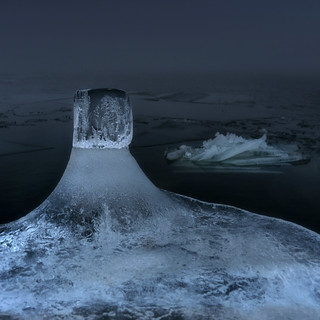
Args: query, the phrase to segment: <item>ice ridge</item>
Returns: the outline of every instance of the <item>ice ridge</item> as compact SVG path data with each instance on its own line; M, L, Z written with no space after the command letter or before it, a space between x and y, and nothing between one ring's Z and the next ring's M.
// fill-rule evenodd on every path
M242 166L263 165L280 165L292 163L305 160L304 158L296 149L292 150L283 150L282 148L273 146L267 144L267 137L265 133L261 138L255 139L246 139L231 133L225 135L218 133L215 134L215 138L203 141L201 147L194 147L183 145L174 150L168 151L166 154L166 158L170 161L174 161L179 160L184 161L201 162L220 163L224 165Z

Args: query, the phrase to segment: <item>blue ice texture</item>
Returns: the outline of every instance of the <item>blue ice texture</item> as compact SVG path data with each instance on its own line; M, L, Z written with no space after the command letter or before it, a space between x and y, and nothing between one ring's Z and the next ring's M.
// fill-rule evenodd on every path
M74 145L68 165L60 182L50 196L37 208L21 219L0 227L0 318L9 319L240 319L284 319L311 320L320 319L320 235L292 223L251 213L231 206L206 203L158 189L145 176L127 148L132 138L132 116L128 98L124 91L100 89L77 91L75 98L75 120ZM264 138L251 144L264 145ZM218 139L239 139L232 136ZM230 155L233 151L229 150L224 155Z

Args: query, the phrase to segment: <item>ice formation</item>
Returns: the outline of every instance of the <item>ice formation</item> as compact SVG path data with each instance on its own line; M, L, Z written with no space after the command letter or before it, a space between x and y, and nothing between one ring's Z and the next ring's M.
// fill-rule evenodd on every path
M126 94L120 91L100 90L78 91L75 101L75 120L81 128L76 127L74 145L69 163L59 184L46 201L25 217L17 221L0 227L0 318L7 319L237 319L318 319L320 315L320 239L319 235L294 224L276 219L261 216L228 206L205 203L160 190L147 179L129 152L127 146L131 136L132 119ZM87 117L93 100L98 108L99 116ZM106 128L110 124L109 113L113 120L114 110L119 112L115 118L119 122L110 130ZM124 108L103 102L112 100L119 102ZM90 103L81 100L90 95ZM104 120L96 124L100 115Z
M182 145L175 150L166 153L166 157L169 161L184 160L196 162L201 162L220 163L226 165L241 166L264 165L276 165L292 163L304 160L303 156L295 150L286 151L282 149L271 146L266 143L267 136L264 134L260 139L245 139L234 134L229 133L225 135L216 132L215 138L203 141L202 147L194 148L190 146Z
M132 111L129 104L129 98L123 91L114 89L94 89L92 90L81 90L77 91L74 101L74 135L73 146L83 148L121 148L129 146L132 139Z

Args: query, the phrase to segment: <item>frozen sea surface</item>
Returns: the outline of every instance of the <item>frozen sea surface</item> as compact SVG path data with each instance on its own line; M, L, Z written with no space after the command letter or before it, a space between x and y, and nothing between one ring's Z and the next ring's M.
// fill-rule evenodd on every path
M88 136L87 145L78 147L75 141L67 168L59 184L48 198L37 208L20 220L2 226L0 230L0 288L0 316L9 319L176 319L316 319L320 317L320 236L312 231L288 222L255 214L229 206L206 203L161 190L153 185L141 170L127 148L100 148L96 139L107 140L102 133L93 140ZM105 133L104 126L109 122L102 122L100 130Z
M1 271L0 275L2 316L25 319L62 318L85 318L89 315L94 319L107 318L152 319L156 318L183 319L315 319L320 316L320 237L311 231L287 222L261 216L232 207L205 203L159 190L151 184L127 150L98 150L74 149L66 172L57 188L43 204L23 219L1 227Z

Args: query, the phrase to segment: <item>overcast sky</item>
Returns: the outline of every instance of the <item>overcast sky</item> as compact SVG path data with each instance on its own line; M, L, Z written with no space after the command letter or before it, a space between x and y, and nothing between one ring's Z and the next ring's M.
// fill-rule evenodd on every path
M287 72L320 73L320 0L199 0L195 1L165 0L160 1L144 0L86 0L70 1L0 0L0 62L1 72L70 72L74 71L85 72L171 72Z

